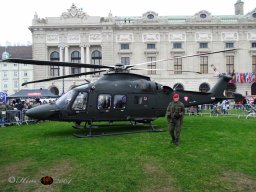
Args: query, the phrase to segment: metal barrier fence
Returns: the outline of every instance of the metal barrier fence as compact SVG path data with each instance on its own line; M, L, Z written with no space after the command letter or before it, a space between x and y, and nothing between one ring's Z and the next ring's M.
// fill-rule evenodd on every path
M227 105L223 107L222 105L205 104L203 105L195 106L187 108L186 109L186 114L189 115L202 115L217 116L215 117L222 116L234 116L239 118L241 117L245 117L246 119L250 117L256 117L256 105L248 104L244 105L238 104L233 104Z
M24 123L28 124L29 122L33 122L34 120L25 115L26 110L21 110L23 111L17 110L9 110L5 111L2 111L0 115L0 126L9 125L14 125L12 124L20 125Z
M238 105L236 104L232 105L228 105L224 107L220 105L206 104L202 105L196 106L186 108L186 114L189 115L202 115L217 116L215 117L222 116L234 116L239 118L242 117L248 118L251 117L256 117L256 105L250 105L252 104L244 105ZM18 111L20 110L8 110L6 111L2 111L0 115L0 126L9 125L14 125L12 124L20 125L24 123L29 124L27 123L32 122L36 120L32 119L25 115L26 110Z

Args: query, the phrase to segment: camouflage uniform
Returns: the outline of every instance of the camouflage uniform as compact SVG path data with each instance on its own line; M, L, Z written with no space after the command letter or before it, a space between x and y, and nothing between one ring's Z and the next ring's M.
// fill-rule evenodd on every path
M179 143L179 138L181 129L183 122L184 113L185 113L184 105L182 102L178 101L177 102L173 101L168 105L167 109L166 114L169 126L170 136L171 134L172 143L175 143L177 146ZM174 132L174 131L176 131L175 135Z

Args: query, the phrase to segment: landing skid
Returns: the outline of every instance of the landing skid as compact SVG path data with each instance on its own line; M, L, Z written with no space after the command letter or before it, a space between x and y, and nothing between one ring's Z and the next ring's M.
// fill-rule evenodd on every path
M88 138L105 136L109 136L120 135L131 134L149 132L163 132L164 130L158 128L154 125L151 124L151 122L146 124L144 122L143 124L131 122L131 124L115 124L111 123L107 124L100 124L96 125L90 124L88 126L86 123L82 130L86 131L82 134L74 133L73 135L78 138ZM77 129L81 129L81 126L72 126ZM113 128L117 130L113 131ZM96 133L93 131L96 130Z

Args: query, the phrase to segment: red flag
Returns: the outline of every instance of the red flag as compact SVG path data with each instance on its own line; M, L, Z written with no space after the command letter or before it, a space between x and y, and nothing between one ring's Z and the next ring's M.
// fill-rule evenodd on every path
M240 73L240 83L244 83L244 73Z

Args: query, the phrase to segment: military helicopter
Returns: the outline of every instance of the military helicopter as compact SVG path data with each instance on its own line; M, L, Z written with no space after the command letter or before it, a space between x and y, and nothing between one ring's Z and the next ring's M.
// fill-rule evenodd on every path
M90 68L95 70L88 72L45 79L23 83L22 85L53 80L105 72L103 76L94 82L85 84L78 86L62 95L54 104L46 104L35 107L27 111L26 115L34 119L43 120L48 120L74 122L80 123L85 122L85 128L90 132L83 136L75 135L79 137L92 137L92 133L93 123L102 121L106 122L123 121L128 121L135 125L139 123L150 125L152 131L156 131L151 122L160 117L164 117L169 103L172 99L172 94L176 92L180 94L180 100L184 103L185 107L214 103L227 99L223 94L229 81L233 77L222 74L219 75L219 79L215 86L207 93L202 92L186 91L174 91L171 87L165 86L153 81L149 77L133 73L129 71L139 69L138 66L148 64L149 62L131 65L126 65L118 64L114 66L99 65L75 63L17 59L8 59L3 61L5 62L38 65L73 67ZM234 49L230 50L211 52L185 56L179 58L183 58L233 51ZM157 60L156 62L163 61L173 60L174 58ZM240 95L236 93L235 98L240 98Z

